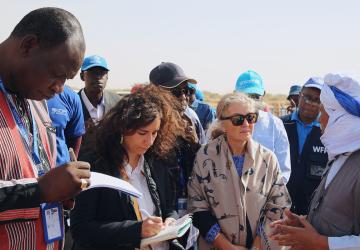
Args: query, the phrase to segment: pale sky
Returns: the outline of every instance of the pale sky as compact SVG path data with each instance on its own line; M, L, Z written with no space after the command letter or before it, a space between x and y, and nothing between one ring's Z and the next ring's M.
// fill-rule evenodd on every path
M82 25L87 47L86 55L98 54L106 58L110 67L108 88L130 88L135 82L147 82L150 70L163 61L170 61L180 65L188 76L197 79L201 89L222 94L233 91L238 74L250 69L257 71L263 78L266 90L271 93L287 93L291 84L302 85L310 76L322 76L329 72L349 72L357 74L360 69L360 1L310 0L294 1L288 0L246 1L240 0L224 1L202 0L155 0L81 1L67 0L57 1L13 0L2 2L1 7L0 40L6 39L14 27L26 13L34 9L47 6L61 7L73 13L79 20ZM83 83L78 76L67 83L71 86L82 87Z

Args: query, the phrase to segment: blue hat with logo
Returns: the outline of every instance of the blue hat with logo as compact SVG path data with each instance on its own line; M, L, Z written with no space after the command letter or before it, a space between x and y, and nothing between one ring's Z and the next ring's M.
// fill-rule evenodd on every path
M248 70L240 75L237 80L235 88L235 91L244 93L249 94L256 94L261 96L265 94L263 83L261 76L254 71L250 70Z
M85 71L91 68L96 67L101 67L109 71L109 69L106 60L102 57L95 55L91 55L93 56L89 56L84 59L81 69L81 71Z
M312 77L302 86L305 88L316 88L320 90L322 89L324 82L323 78L319 77Z
M301 91L302 87L298 85L292 85L290 88L290 89L288 96L289 99L289 96L294 95L299 95Z
M197 84L194 84L189 82L188 85L189 88L194 89L195 89L195 98L198 100L203 101L204 99L204 95L201 90L197 87Z

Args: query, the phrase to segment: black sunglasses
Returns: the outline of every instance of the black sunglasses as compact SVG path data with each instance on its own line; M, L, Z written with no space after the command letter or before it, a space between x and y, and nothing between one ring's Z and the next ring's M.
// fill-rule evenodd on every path
M177 87L176 87L172 89L171 90L172 94L177 97L179 98L180 97L183 95L188 96L190 92L190 88L186 86L182 87L184 86L179 86Z
M249 124L253 124L257 122L258 117L258 113L249 113L245 115L237 114L227 117L220 117L220 120L231 120L232 124L235 126L240 126L244 124L245 118Z

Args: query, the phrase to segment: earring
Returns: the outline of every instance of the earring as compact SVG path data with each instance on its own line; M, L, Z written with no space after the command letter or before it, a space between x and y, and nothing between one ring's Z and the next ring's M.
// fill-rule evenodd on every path
M123 142L123 135L121 135L120 142L121 145Z

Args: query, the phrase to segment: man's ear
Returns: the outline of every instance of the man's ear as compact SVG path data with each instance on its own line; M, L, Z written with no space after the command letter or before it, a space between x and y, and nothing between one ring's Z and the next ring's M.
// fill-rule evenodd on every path
M27 57L32 49L36 49L39 48L39 41L36 35L30 34L31 35L26 35L22 38L21 39L19 50L21 55L25 57Z
M84 79L84 71L81 71L80 74L80 78L82 81L86 81Z

